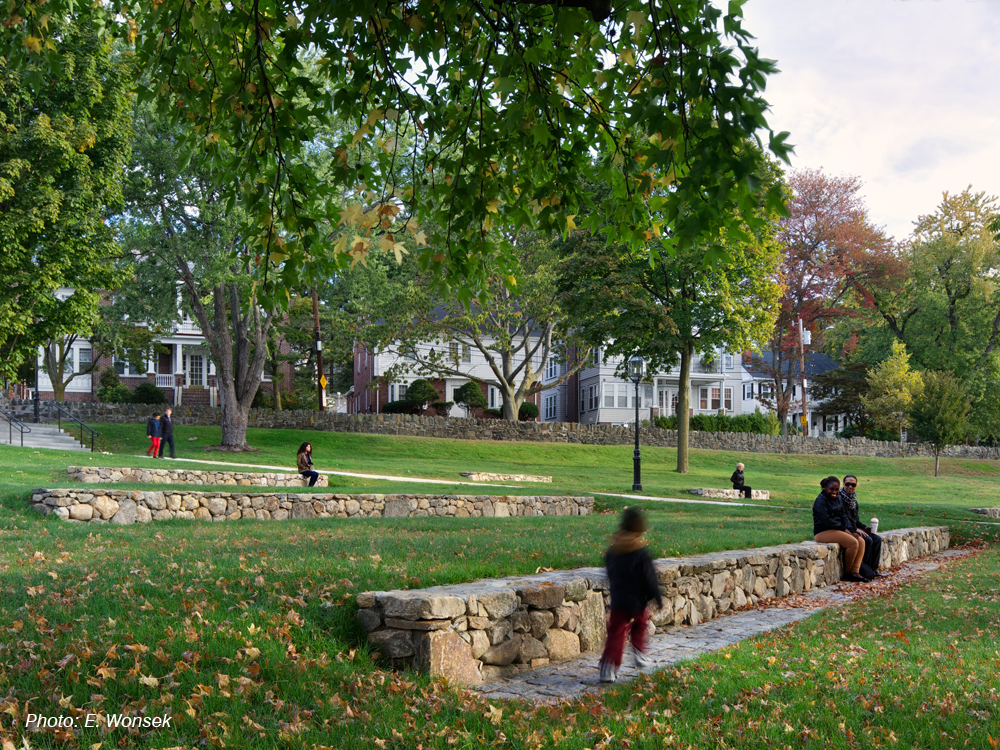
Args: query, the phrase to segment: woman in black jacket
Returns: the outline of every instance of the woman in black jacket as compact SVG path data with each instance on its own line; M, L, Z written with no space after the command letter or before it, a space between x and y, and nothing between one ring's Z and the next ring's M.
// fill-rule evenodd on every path
M732 475L730 480L734 490L742 491L745 499L752 499L752 487L745 485L744 469L745 467L743 463L737 463L735 472Z
M822 543L837 543L844 551L844 565L845 569L844 580L855 582L864 582L868 580L860 575L860 566L864 555L865 545L864 540L858 532L853 533L849 530L847 514L840 496L840 482L837 477L831 476L822 480L820 484L822 491L814 502L813 511L815 541Z
M843 486L839 494L844 506L849 530L861 534L865 541L865 551L862 563L871 569L863 575L874 575L874 577L884 577L879 571L882 541L877 534L873 533L871 527L864 524L860 521L859 507L856 495L858 480L854 475L846 475L843 480Z

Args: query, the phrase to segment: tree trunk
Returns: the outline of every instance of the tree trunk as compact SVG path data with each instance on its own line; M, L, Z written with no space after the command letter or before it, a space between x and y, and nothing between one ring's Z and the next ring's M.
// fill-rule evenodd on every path
M231 387L220 390L221 423L222 439L220 447L236 451L247 451L251 449L246 440L246 435L248 424L249 404L241 405L235 397L235 389Z
M934 476L937 477L939 476L940 452L940 448L935 446L935 471Z
M677 472L683 474L689 473L689 434L691 369L694 352L692 343L688 342L683 349L681 354L678 401Z
M65 390L68 383L75 375L70 373L69 379L65 379L65 348L54 342L50 342L44 349L43 361L53 389L53 397L56 402L65 402Z

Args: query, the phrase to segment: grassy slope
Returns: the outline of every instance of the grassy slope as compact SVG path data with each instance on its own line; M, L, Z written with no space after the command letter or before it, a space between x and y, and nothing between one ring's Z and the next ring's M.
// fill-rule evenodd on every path
M740 747L826 747L812 735L836 737L838 721L853 720L855 736L865 736L865 720L923 747L951 747L902 717L915 706L950 733L970 720L965 706L941 715L948 693L976 693L972 704L996 721L996 697L987 705L976 680L995 667L975 635L997 625L995 550L948 583L963 592L980 579L986 586L974 599L944 600L946 619L927 624L941 595L914 588L915 602L877 602L863 609L879 629L864 636L896 650L883 657L874 641L840 639L840 632L867 634L867 624L841 622L837 613L795 628L793 638L765 640L669 673L638 689L624 688L593 704L552 715L507 709L501 719L475 700L412 675L380 672L364 648L353 620L353 595L360 590L422 586L557 567L598 564L615 515L580 518L316 520L275 523L201 524L176 521L130 528L93 527L39 519L24 510L25 487L55 483L68 463L155 465L151 460L0 448L0 697L0 734L15 725L9 707L66 715L56 702L64 696L74 709L169 711L177 717L175 729L127 739L126 744L151 747L190 746L203 739L215 747L379 747L401 735L395 746L558 748L611 747L662 747L652 715L691 745L709 747L714 734ZM312 433L321 467L447 478L464 469L510 469L555 475L556 483L543 491L580 491L630 481L627 449L557 445L495 444ZM810 536L809 495L795 492L833 468L818 471L809 457L751 456L747 464L792 508L775 510L703 505L649 504L651 551L661 556L797 540ZM973 464L990 472L971 473L963 462L946 462L946 471L964 472L938 481L906 472L921 462L865 461L878 480L879 514L890 525L925 523L963 514L989 494L996 466ZM692 481L649 471L647 489L664 492L727 475L733 456L696 451ZM289 465L302 433L254 431L250 437L262 453L236 460ZM845 645L854 642L878 656L880 703L861 712L858 663ZM105 426L106 446L136 451L144 444L139 427ZM195 453L186 437L212 442L213 430L182 428L181 451ZM856 680L836 683L825 677L829 663L848 664ZM348 480L356 491L395 488L398 484ZM673 452L649 450L646 465L667 462ZM69 743L83 748L106 738L92 732ZM889 633L908 631L911 645L905 653ZM938 670L936 653L954 656L950 665ZM32 738L38 746L55 746L48 736ZM771 671L770 654L789 669ZM628 501L604 499L610 510ZM149 675L159 679L155 686L138 682ZM761 722L759 737L745 719ZM992 529L955 524L958 531ZM849 469L866 475L852 458Z

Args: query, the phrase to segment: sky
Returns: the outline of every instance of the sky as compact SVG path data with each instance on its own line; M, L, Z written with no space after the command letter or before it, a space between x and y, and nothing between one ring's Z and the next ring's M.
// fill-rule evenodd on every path
M872 222L901 241L909 236L916 216L934 211L945 189L953 194L968 187L1000 196L1000 0L746 0L744 27L756 36L761 56L776 60L781 73L769 79L765 97L771 104L770 124L776 131L787 130L795 147L792 168L822 168L825 173L858 175L864 183L863 192Z

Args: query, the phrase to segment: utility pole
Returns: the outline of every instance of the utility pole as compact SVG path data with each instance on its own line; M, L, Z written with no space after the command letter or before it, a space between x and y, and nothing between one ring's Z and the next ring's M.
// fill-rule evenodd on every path
M800 383L802 403L802 414L801 421L804 436L809 436L807 405L805 382L804 347L806 343L806 334L809 333L810 341L807 343L811 343L811 331L805 331L802 319L799 317L798 322L800 337Z
M320 411L325 411L326 407L326 397L325 390L327 382L323 369L322 343L319 316L317 291L314 286L312 293L312 297L314 321L314 335L316 356L318 409Z

